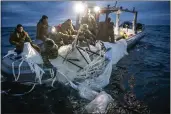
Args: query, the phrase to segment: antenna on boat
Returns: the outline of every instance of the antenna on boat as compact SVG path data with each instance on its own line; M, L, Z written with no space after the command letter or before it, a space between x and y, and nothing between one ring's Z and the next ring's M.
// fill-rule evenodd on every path
M116 8L117 2L116 0L114 8L115 6Z

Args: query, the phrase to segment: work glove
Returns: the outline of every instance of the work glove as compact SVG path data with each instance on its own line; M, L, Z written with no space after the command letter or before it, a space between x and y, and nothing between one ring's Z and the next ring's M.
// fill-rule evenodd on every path
M23 46L24 44L24 42L21 42L17 43L17 46Z
M69 40L74 40L75 39L73 35L70 35L69 38Z

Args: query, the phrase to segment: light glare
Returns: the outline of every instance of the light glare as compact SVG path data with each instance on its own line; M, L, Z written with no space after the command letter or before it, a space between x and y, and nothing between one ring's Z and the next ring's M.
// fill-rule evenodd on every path
M54 33L56 32L56 28L54 27L52 27L51 32Z
M76 13L83 13L85 9L85 7L82 3L78 3L77 5L76 3L75 9Z
M97 12L101 11L100 10L100 7L96 6L95 8L94 6L94 11Z

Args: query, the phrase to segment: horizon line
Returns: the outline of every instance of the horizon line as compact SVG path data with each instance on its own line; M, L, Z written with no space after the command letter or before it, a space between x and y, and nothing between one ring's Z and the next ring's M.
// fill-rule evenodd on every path
M170 24L143 24L146 26L150 26L154 25L158 26L165 25L170 26ZM27 26L23 25L23 27L37 27L34 25L28 25L30 26L26 25ZM10 27L17 27L15 26L1 26L1 28Z

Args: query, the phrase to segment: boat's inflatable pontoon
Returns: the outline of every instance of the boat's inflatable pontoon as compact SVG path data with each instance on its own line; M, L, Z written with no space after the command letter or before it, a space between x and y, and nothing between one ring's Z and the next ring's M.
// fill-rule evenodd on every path
M2 73L7 74L8 81L9 80L13 81L17 80L19 82L34 82L35 80L35 72L31 71L30 67L27 62L23 61L21 64L22 59L14 54L10 54L12 55L7 56L2 59L2 65L1 67ZM127 47L125 48L129 48L136 44L144 35L144 34L142 31L134 36L125 40L127 44ZM83 69L79 63L81 63L77 60L79 59L77 55L76 57L75 55L80 53L78 51L74 53L72 52L75 57L70 58L67 60L69 64L72 64L72 68L68 68L70 69L75 68L78 70L79 69ZM42 75L42 80L46 80L50 78L51 78L49 74L50 73L52 73L50 69L43 67L42 62L43 61L39 61L39 63L37 65L45 72L44 75L43 77ZM68 47L66 46L63 47L59 49L59 53L61 53L57 60L59 61L63 61L64 57L65 59L65 54L60 50L65 50L64 48ZM115 48L118 43L120 40L115 43L115 44L104 42L105 45L110 44L111 47ZM116 54L122 50L118 48L116 52L112 52L110 51L106 53L114 53L114 55L118 55ZM86 65L87 63L84 59L81 64L82 64ZM99 51L92 46L95 50L92 52L97 53L96 51ZM17 79L18 75L20 77ZM106 46L106 48L110 48L108 47ZM16 75L16 79L14 78ZM82 53L85 51L81 50L80 51L84 51ZM82 58L81 54L80 57ZM90 54L93 55L93 53ZM117 62L113 63L116 64L116 63ZM59 67L58 69L61 67L57 66ZM89 62L91 61L90 59ZM53 61L52 64L54 63ZM86 54L85 52L84 54ZM41 58L40 56L39 58ZM119 59L121 59L120 57Z

